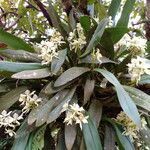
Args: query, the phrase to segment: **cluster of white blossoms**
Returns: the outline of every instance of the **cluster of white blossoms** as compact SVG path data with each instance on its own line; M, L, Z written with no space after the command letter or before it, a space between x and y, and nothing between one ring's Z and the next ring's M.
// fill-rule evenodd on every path
M124 130L125 130L123 133L124 135L129 136L131 140L137 139L138 138L138 134L137 136L139 129L133 121L122 111L117 115L117 116L115 120L119 123L124 126Z
M74 50L76 53L78 49L79 50L80 50L85 46L86 42L86 37L85 37L83 29L80 23L77 23L76 29L73 30L73 32L70 32L69 35L68 39L70 48L70 50Z
M20 116L16 113L12 114L12 113L11 111L7 113L7 111L5 110L3 110L0 115L0 127L4 127L5 128L5 132L7 135L8 133L10 137L11 135L11 137L15 135L15 132L14 131L16 127L20 125L20 124L19 120L23 119L22 114Z
M73 123L78 124L79 124L81 129L82 129L82 123L88 123L87 118L88 120L89 116L85 116L85 110L77 104L74 103L73 105L69 105L68 103L65 103L63 107L62 112L65 111L66 111L66 117L64 121L65 123L66 121L67 125L72 125Z
M59 32L55 29L52 29L49 34L51 35L51 36L50 40L41 41L41 43L40 44L36 44L36 48L37 46L39 50L40 48L40 55L38 55L42 60L42 65L46 65L50 63L51 63L51 62L54 57L57 58L58 54L58 52L57 51L59 47L62 43L66 43L63 40L63 38Z
M128 50L130 50L133 54L137 55L135 54L143 56L145 55L146 43L148 41L140 36L135 36L131 37L127 34L125 34L123 38L117 43L116 48L117 48L121 46L126 46Z
M22 110L23 114L26 113L27 113L32 109L38 106L38 105L42 100L42 99L38 97L35 93L35 91L31 92L28 90L27 90L22 94L20 94L19 103L20 101L22 106L23 105L24 106Z
M150 61L147 59L143 58L139 56L136 57L138 58L133 58L131 59L131 63L127 64L128 68L129 75L131 76L131 81L137 82L135 83L138 84L139 80L140 82L141 76L141 75L146 74L150 75Z

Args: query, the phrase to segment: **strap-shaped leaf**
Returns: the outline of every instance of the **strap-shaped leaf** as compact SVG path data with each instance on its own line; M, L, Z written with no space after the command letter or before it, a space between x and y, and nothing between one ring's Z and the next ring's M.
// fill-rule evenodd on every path
M65 49L58 52L58 57L53 59L51 65L51 71L53 74L57 74L57 73L60 69L64 62L66 58L67 53L67 49Z
M59 105L55 107L49 114L49 116L47 120L47 123L51 123L52 122L58 118L62 112L63 105L67 102L71 101L72 97L73 98L76 88L77 87L73 87L62 100L62 102L58 104Z
M62 74L61 74L59 78L55 81L54 86L55 87L61 86L69 82L83 74L89 71L90 71L90 69L85 67L73 67L69 69Z
M39 63L26 63L12 62L4 61L0 61L0 72L6 71L7 72L20 72L26 70L31 70L38 69L42 68L42 65Z
M84 87L84 104L86 104L90 99L93 93L95 85L95 80L93 80L87 79Z
M65 123L65 142L67 149L68 150L72 150L73 145L75 141L77 132L76 130L76 126L74 125L66 125Z
M12 90L4 95L0 97L0 111L5 110L6 110L10 107L16 102L19 100L19 97L21 93L25 92L26 89L27 91L27 87L19 87L17 88Z
M11 76L12 78L21 79L39 79L47 77L51 75L51 73L49 69L48 68L44 68L42 69L32 70L24 71L14 74Z
M89 123L82 124L83 130L83 134L86 147L87 150L102 150L102 147L100 139L99 134L96 127L91 119L89 117L88 122Z
M53 97L44 104L36 114L36 126L40 126L46 122L49 116L49 113L58 105L60 104L58 103L61 103L63 99L67 94L69 91L67 90L63 90L59 92Z
M97 46L98 42L99 43L104 31L106 26L108 22L108 18L106 18L102 20L97 27L88 45L84 53L80 56L81 58L84 57L90 53L95 46Z
M118 22L116 26L126 26L124 27L128 26L129 18L134 6L135 0L126 0L125 4L123 8L123 9L120 19L119 18Z
M105 132L104 145L104 150L115 150L115 133L112 127L108 125L105 125Z
M94 70L102 74L108 81L114 85L116 90L119 102L121 106L124 111L129 117L130 118L139 126L141 125L140 121L140 117L136 106L132 99L131 98L128 94L124 89L115 76L110 72L106 70L102 69L96 69Z
M13 35L7 32L5 32L1 27L0 29L0 42L2 42L9 46L10 47L17 50L22 50L20 49L28 51L34 51L34 50L30 45L26 43L21 39L20 38Z
M139 107L146 109L144 110L150 111L150 96L142 91L133 87L128 86L124 86L124 88L129 94L132 98L137 106L141 106Z
M25 120L17 131L16 134L15 141L14 139L13 145L11 149L12 150L26 150L26 148L28 141L30 133L30 131L28 129L28 125L26 121L27 120Z
M1 50L0 53L1 55L11 59L12 60L26 62L40 62L41 61L37 54L28 52L23 50L16 50L18 51L14 50L7 49L5 50Z
M134 146L131 142L128 137L122 134L123 130L122 132L120 129L114 121L108 118L104 118L104 120L110 123L114 129L116 134L116 137L118 145L121 150L135 150Z
M116 0L112 0L108 11L108 16L111 16L112 18L112 20L114 20L116 15L121 3L121 0L117 0L116 2Z

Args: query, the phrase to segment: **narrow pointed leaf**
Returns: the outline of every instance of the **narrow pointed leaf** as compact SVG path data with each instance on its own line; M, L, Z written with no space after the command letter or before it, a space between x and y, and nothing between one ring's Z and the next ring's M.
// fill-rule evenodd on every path
M129 94L137 106L141 106L139 107L146 109L144 110L150 111L150 96L142 91L133 87L128 86L124 86L124 88Z
M17 79L39 79L47 77L51 75L51 73L48 68L42 68L44 69L31 70L27 71L23 71L12 75L11 77Z
M18 51L14 50L7 49L5 50L1 50L0 53L1 55L16 61L29 62L40 62L41 61L37 54L32 53L22 50L16 50Z
M53 74L57 74L57 73L60 69L64 62L66 58L67 53L67 49L65 49L58 52L58 57L53 59L51 65L51 71Z
M0 97L0 111L5 110L6 110L10 107L16 102L19 100L20 94L25 92L27 89L27 87L19 87L17 88L12 90L6 94Z
M89 117L88 121L89 122L84 124L83 122L82 126L83 134L86 147L87 150L102 150L102 146L100 140L99 134L96 127L91 119Z
M61 102L66 95L67 95L68 91L69 90L64 90L59 92L57 94L49 100L48 101L48 102L43 105L40 109L36 115L36 126L40 126L46 122L49 116L49 114L60 102L61 104Z
M84 87L84 104L86 104L90 99L93 93L95 85L95 80L93 80L87 79Z
M61 86L69 82L83 74L91 70L89 68L81 67L73 67L69 69L62 74L61 74L59 78L55 81L54 86L55 87Z
M93 120L93 122L98 129L99 125L99 124L101 120L103 106L100 101L93 99L92 100L92 104L90 105L89 112L90 115L92 120Z
M66 125L65 123L65 142L67 150L72 150L73 145L75 141L77 132L76 130L76 126L74 125Z
M108 21L107 17L106 19L104 19L100 22L93 35L85 51L81 56L82 57L84 57L90 53L95 46L97 46L98 42L99 43L104 31L106 26L108 22Z
M110 72L106 70L102 69L96 69L94 70L102 74L108 81L114 85L116 90L119 102L121 106L124 111L128 116L130 118L140 127L141 123L140 121L140 117L136 106L135 104L129 95L124 89L115 76Z
M117 12L121 4L121 0L117 0L116 2L116 0L112 0L110 5L109 8L108 12L108 16L111 16L112 18L112 20L114 20L116 15L117 15Z
M67 102L71 101L71 99L72 99L76 89L76 87L72 88L64 98L63 98L61 103L59 104L57 105L59 106L55 106L57 107L53 109L49 114L49 116L47 120L47 123L51 123L52 122L58 118L62 112L63 105Z
M133 145L128 137L122 134L123 130L122 132L120 129L114 121L108 118L105 118L106 120L107 121L112 125L115 131L117 141L118 145L121 150L135 150L134 145Z
M134 6L135 0L126 0L125 5L124 5L120 19L119 18L118 22L116 26L128 26L129 18Z
M34 51L34 50L30 45L26 43L21 39L5 31L1 28L0 29L0 42L2 42L9 46L10 47L17 50L21 50L20 49L28 51Z
M110 126L106 125L105 128L105 132L104 145L104 150L115 150L115 134L113 128Z
M39 63L26 63L12 62L4 61L0 61L0 72L6 71L9 72L20 72L26 70L31 70L43 68L41 67L43 66Z

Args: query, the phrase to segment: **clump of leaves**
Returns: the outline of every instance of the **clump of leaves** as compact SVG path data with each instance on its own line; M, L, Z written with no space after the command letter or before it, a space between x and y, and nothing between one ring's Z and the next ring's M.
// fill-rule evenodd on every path
M138 70L134 65L129 73L127 64L132 63L132 58L137 58L137 54L133 49L133 44L129 49L128 45L120 45L119 42L126 33L132 33L133 29L128 27L129 17L134 6L135 0L126 0L119 20L116 22L115 18L121 5L121 1L112 1L108 9L103 4L96 1L90 1L86 3L66 1L62 3L52 4L51 1L43 2L33 0L30 5L33 10L33 15L36 19L35 11L41 11L44 16L38 20L49 20L44 24L49 27L50 34L41 34L45 32L43 27L39 28L42 31L37 31L38 40L33 38L28 40L28 43L1 28L0 29L0 42L6 46L0 46L0 54L3 58L0 62L0 110L12 111L7 115L0 115L0 124L2 128L3 137L10 139L8 135L4 133L8 126L10 117L17 113L25 119L21 123L20 127L15 128L16 134L13 143L12 149L16 150L35 149L85 149L89 150L114 149L117 147L120 149L136 149L139 147L150 147L149 139L150 133L150 122L149 118L150 102L150 96L145 93L149 87L150 74L149 71L150 61L145 58L146 54L141 53L142 61L138 66L142 70ZM33 26L31 19L23 28L29 30L28 25ZM135 132L133 137L133 133L126 131L133 125L135 130L128 130ZM62 18L62 4L66 12ZM134 50L136 46L138 50L138 46L134 43ZM85 10L88 4L89 11ZM109 15L112 19L110 23ZM15 30L19 30L18 25ZM131 74L136 73L136 77ZM3 141L1 145L6 145ZM118 116L121 111L123 114ZM96 20L93 16L97 16ZM14 126L14 119L12 121Z

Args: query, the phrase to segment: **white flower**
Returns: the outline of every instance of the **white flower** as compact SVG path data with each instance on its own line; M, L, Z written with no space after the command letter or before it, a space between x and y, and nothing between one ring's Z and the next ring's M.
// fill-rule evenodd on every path
M19 126L20 124L19 120L23 119L22 114L20 116L16 113L15 113L11 116L12 111L11 113L11 111L7 113L7 111L3 110L0 115L0 127L4 127L5 129L5 133L10 135L11 136L15 135L14 129L15 131L16 126Z
M128 71L131 76L131 81L136 81L136 84L138 84L139 80L140 82L141 76L141 75L146 74L150 75L150 61L144 58L137 56L137 58L132 58L131 63L127 64L128 68Z
M101 60L103 56L102 55L100 52L100 51L97 47L96 51L94 48L92 55L93 58L99 61L99 63L102 63L102 60Z
M65 107L66 113L66 117L64 121L65 123L66 121L67 125L72 125L73 123L78 124L79 124L81 129L82 129L82 123L88 123L87 118L88 120L89 116L86 116L84 115L85 111L83 108L84 107L81 107L77 104L74 103L73 105L68 105L68 103L66 103L65 105L64 103L63 109L63 111Z
M50 40L41 41L41 43L40 44L36 44L36 46L33 46L37 49L40 49L40 54L38 55L42 60L42 65L46 65L50 63L51 63L51 62L53 58L57 58L58 54L57 49L58 51L59 46L63 43L66 43L63 40L63 38L59 32L55 29L54 28L48 31L51 36Z
M73 32L70 32L69 35L68 39L70 47L70 50L74 50L76 53L78 49L79 50L80 50L85 46L86 42L86 37L84 35L83 29L80 23L77 23L76 29L73 30Z
M29 92L31 91L27 90L22 94L20 94L20 96L19 100L21 103L21 105L25 105L24 106L22 110L23 113L26 113L30 111L30 109L37 107L39 103L40 103L42 99L38 97L35 93L35 91Z
M130 137L132 141L133 140L138 138L137 132L138 134L139 129L133 121L122 111L117 115L117 118L115 120L119 123L124 126L124 130L126 130L122 133L125 135Z
M116 44L116 48L120 47L121 46L126 46L128 50L129 50L134 54L143 56L145 55L146 43L148 41L140 36L135 36L131 37L127 34L125 34L121 40Z
M17 134L11 129L5 129L5 132L7 135L8 133L10 137L15 136Z

